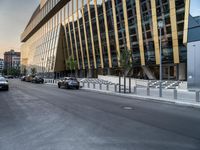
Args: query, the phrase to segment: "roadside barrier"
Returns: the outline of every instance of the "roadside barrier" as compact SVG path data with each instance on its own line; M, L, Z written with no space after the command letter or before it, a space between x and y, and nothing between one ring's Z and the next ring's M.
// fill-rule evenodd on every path
M148 86L146 87L137 86L132 86L131 81L127 82L127 86L123 84L115 84L110 82L100 80L90 79L85 79L83 80L79 80L80 84L80 87L85 88L93 89L103 91L108 91L118 93L131 94L141 96L147 96L151 98L159 98L159 89L157 88L153 88ZM163 97L161 98L179 101L184 101L198 103L199 105L200 101L200 91L190 91L186 90L170 89L163 89ZM44 79L45 83L57 85L58 84L58 80L50 79ZM120 83L121 83L121 79L120 78Z

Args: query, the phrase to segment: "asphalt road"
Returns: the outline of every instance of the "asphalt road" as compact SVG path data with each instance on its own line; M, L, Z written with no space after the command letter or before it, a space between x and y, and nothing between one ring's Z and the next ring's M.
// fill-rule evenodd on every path
M72 90L58 89L56 86L31 84L11 79L10 84L11 87L9 92L4 91L0 92L0 150L200 150L200 110L193 108L169 105L161 103L144 101L90 92L82 90Z

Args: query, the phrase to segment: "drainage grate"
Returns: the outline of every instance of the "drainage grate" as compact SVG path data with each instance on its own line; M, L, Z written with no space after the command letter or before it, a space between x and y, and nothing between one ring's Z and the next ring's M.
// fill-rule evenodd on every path
M133 110L134 108L130 106L123 106L122 109L127 110Z

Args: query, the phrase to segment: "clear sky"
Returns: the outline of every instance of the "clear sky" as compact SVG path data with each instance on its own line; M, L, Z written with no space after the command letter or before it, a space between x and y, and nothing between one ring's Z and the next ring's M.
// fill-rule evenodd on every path
M20 49L20 35L24 29L33 12L39 4L39 0L0 0L0 58L3 57L4 50L5 51L12 49L19 51Z
M192 16L200 16L200 0L191 0L190 8L190 12Z

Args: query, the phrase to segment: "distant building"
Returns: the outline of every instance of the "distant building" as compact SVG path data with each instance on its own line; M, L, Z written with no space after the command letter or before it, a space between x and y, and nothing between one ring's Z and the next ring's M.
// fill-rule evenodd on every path
M0 75L2 73L4 66L4 60L0 58Z
M21 56L20 52L15 52L14 50L10 50L10 51L4 53L4 69L8 70L9 69L15 68L16 69L20 67L20 56Z

